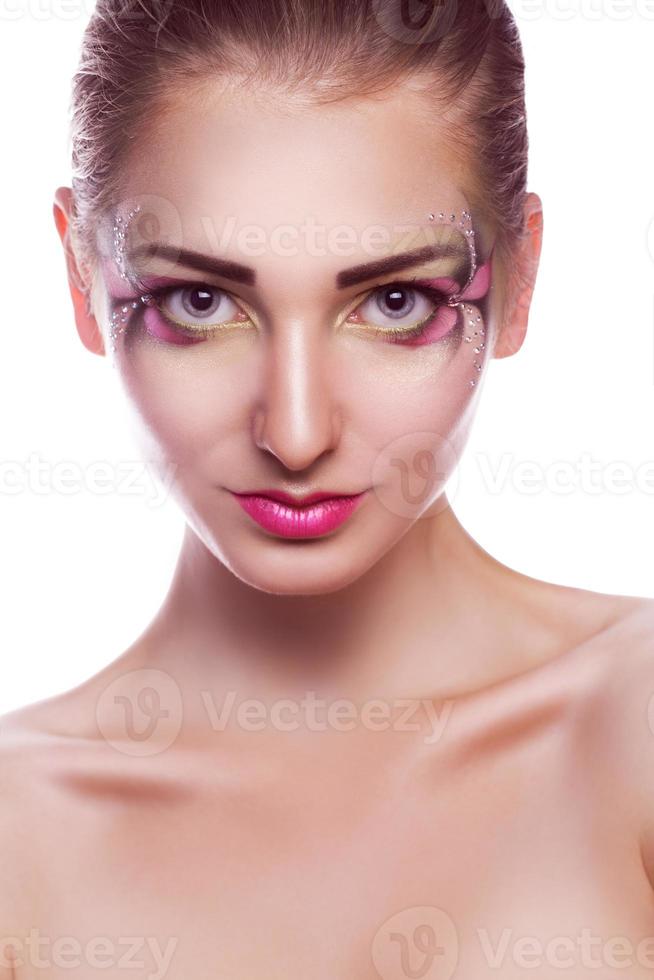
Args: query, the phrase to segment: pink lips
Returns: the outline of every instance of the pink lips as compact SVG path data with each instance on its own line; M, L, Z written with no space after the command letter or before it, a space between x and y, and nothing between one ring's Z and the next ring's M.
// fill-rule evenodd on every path
M264 529L278 535L289 538L305 538L323 535L340 526L351 515L368 492L346 496L329 496L323 493L316 493L303 498L300 505L290 495L275 491L275 498L260 493L254 494L233 494L243 509Z

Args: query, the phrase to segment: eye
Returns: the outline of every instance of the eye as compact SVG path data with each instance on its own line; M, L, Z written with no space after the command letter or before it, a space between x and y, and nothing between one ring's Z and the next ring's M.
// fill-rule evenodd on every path
M196 344L220 332L247 329L255 326L250 317L229 294L217 287L201 283L189 283L181 285L165 285L155 289L142 284L147 300L143 323L146 332L152 337L166 343L180 346Z
M249 319L249 317L228 294L218 288L201 284L195 284L183 287L175 287L168 289L158 297L157 306L166 321L170 324L192 332L198 331L203 333Z
M448 297L444 291L425 284L418 287L413 281L390 283L376 288L368 297L347 319L351 323L362 325L363 331L396 343L406 341L434 342L449 333L458 320L457 309L447 304Z

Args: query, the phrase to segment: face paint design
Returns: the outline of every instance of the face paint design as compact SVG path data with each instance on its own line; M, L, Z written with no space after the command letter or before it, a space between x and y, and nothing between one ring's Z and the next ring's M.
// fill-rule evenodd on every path
M442 212L427 215L432 228L440 224L444 230L432 236L440 247L440 257L436 260L440 275L396 282L398 289L421 293L430 298L435 307L428 316L410 328L367 330L368 334L383 335L383 339L406 348L422 347L452 337L457 330L474 355L482 355L486 347L484 318L479 305L471 305L471 301L483 301L491 288L492 252L485 264L478 268L475 234L470 211L464 210L458 214ZM149 282L147 291L126 300L112 312L110 330L113 353L117 350L118 338L129 330L131 321L139 309L146 307L142 322L147 334L172 347L194 345L221 331L237 328L242 330L245 324L237 319L227 323L192 324L173 316L164 305L166 294L189 291L180 286L166 285L166 278ZM129 284L135 292L143 285L134 271L128 271L127 247L130 225L141 209L138 205L124 218L116 217L113 229L113 260L121 280ZM483 368L482 356L472 359L472 374L468 383L474 387ZM203 288L197 283L196 294L223 293L218 287ZM372 292L390 291L390 283L376 287Z
M449 296L447 303L448 307L456 309L463 320L465 329L464 342L470 345L473 353L481 355L486 348L485 338L486 332L484 321L479 309L464 302L466 300L484 300L491 288L493 248L487 261L481 267L477 268L477 252L474 230L470 213L465 209L457 220L457 214L446 216L444 212L438 213L438 222L445 223L462 231L468 243L470 255L470 268L467 279L462 288ZM473 375L468 382L472 388L477 385L477 376L483 369L483 358L475 358L473 362ZM436 214L430 213L428 217L431 222L436 221Z
M126 218L120 215L116 216L113 228L113 260L121 279L127 283L132 284L127 270L126 259L126 247L128 239L130 225L141 209L139 204L134 209L130 210ZM143 296L137 301L135 300L112 312L110 327L110 336L112 351L116 353L118 336L126 331L130 318L130 312L139 308L143 301Z

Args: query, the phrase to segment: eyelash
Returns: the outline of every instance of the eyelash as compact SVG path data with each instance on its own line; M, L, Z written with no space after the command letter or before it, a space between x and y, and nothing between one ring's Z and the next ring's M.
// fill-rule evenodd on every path
M351 312L354 312L369 299L377 293L395 288L411 290L427 297L437 305L424 320L412 327L378 327L361 324L361 330L365 333L384 338L391 343L418 339L426 332L437 316L440 309L447 304L448 296L441 290L426 283L417 284L417 278L409 280L397 280L387 283L381 283L373 287ZM230 293L218 287L199 282L169 285L149 289L145 284L138 284L140 290L150 298L147 306L156 308L158 313L169 328L187 339L204 339L221 331L243 326L245 321L229 321L220 325L197 326L189 327L185 332L182 324L171 318L162 308L163 302L167 296L181 289L192 287L218 291L231 298Z
M415 278L410 280L398 280L388 283L380 284L372 289L362 302L364 302L377 292L384 290L390 290L394 288L408 289L427 296L436 303L436 309L430 312L426 318L412 328L384 328L369 326L364 328L368 333L372 332L376 336L391 338L390 342L396 343L400 340L409 340L416 339L423 335L432 324L442 306L447 305L448 296L440 290L425 283L417 285Z

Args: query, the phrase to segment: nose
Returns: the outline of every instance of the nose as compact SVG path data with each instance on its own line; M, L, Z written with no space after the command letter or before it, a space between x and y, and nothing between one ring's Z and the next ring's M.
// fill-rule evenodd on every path
M257 446L275 456L288 470L297 471L309 468L317 459L337 446L340 433L340 413L334 399L335 381L324 339L309 329L305 322L285 323L283 329L268 336L269 347L258 406L255 415L254 435Z

